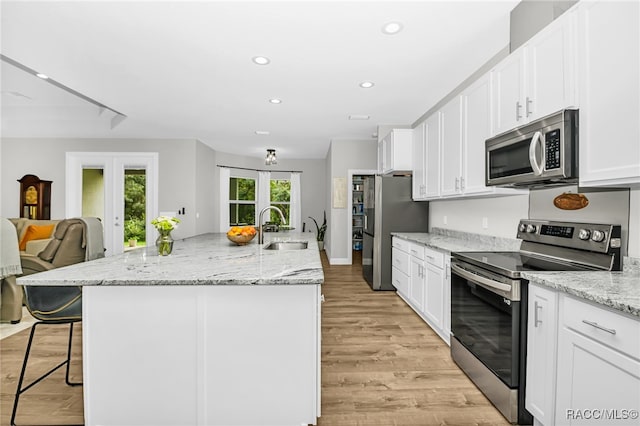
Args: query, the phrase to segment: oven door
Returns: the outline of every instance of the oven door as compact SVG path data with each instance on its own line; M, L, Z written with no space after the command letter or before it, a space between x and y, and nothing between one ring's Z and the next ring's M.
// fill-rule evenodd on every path
M519 384L520 328L520 297L507 298L505 281L514 281L503 278L494 282L495 288L491 285L489 276L493 274L487 270L475 279L469 269L469 265L465 264L463 269L460 264L455 259L452 263L451 296L451 335L469 351L510 388L517 388ZM520 280L515 280L514 285L519 286Z

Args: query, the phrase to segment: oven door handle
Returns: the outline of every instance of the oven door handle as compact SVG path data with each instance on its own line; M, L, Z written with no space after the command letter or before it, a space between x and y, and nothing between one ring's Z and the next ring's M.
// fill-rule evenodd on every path
M466 279L477 282L485 286L496 289L504 291L511 291L512 288L511 285L505 284L486 278L480 276L470 272L454 264L451 264L451 268L453 272Z

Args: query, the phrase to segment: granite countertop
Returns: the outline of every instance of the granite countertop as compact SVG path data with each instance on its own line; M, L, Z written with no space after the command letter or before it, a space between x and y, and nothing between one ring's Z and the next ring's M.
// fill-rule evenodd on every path
M265 245L257 244L257 237L245 246L238 246L229 241L224 233L216 234L206 234L175 241L172 254L168 256L158 256L155 246L136 249L114 256L77 264L19 278L16 283L23 285L211 285L276 285L299 284L322 284L324 280L323 270L317 245L313 234L306 233L286 232L286 233L265 233ZM309 241L308 248L303 250L263 250L269 241Z
M556 290L639 317L640 313L640 259L624 257L623 271L619 272L570 271L554 272L522 272L523 278ZM517 251L520 247L520 240L481 235L437 228L433 228L431 233L392 233L392 235L430 247L448 252L479 251Z
M523 272L522 276L532 282L570 294L635 316L640 318L640 259L624 258L623 271L617 272L570 271L556 272Z
M470 233L439 228L434 227L431 233L418 233L392 232L391 235L429 247L445 251L449 253L453 252L472 251L516 251L520 249L521 240L516 239L502 238L493 236Z

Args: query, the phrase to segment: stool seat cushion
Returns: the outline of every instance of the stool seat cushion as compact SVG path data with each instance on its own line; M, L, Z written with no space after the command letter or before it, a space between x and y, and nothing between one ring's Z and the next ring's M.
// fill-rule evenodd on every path
M81 287L75 286L24 286L26 300L25 303L30 313L37 319L44 321L58 321L81 320L82 312L82 292Z

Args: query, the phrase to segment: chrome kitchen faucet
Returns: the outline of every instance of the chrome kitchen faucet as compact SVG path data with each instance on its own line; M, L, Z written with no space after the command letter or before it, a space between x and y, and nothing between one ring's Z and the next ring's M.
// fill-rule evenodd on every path
M258 241L259 245L264 243L263 224L263 215L266 211L271 209L276 210L279 214L281 218L283 226L287 224L286 220L282 212L278 207L274 206L268 206L261 210L261 211L259 215L259 224Z

